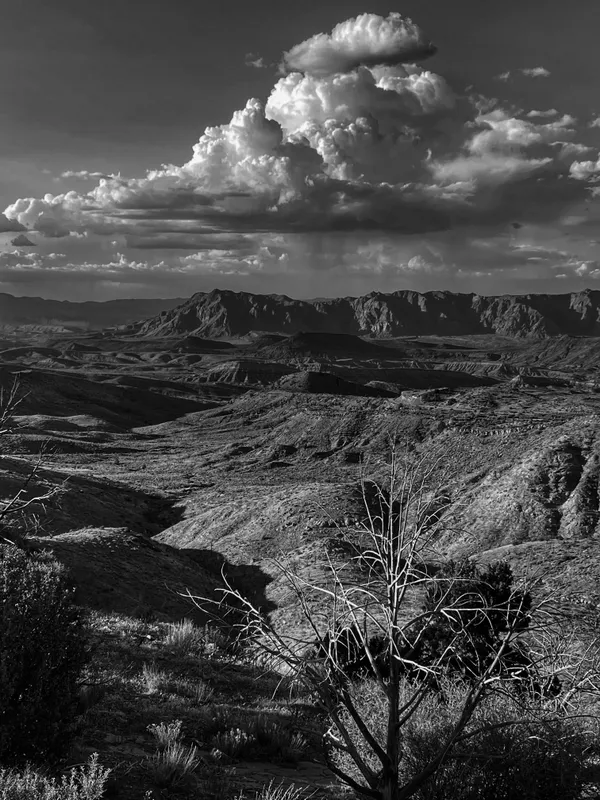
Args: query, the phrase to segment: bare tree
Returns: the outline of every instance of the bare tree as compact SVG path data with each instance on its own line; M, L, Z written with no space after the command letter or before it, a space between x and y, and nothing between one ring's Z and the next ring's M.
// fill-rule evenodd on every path
M527 652L522 642L525 632L530 639L552 621L545 601L534 604L527 587L510 586L501 598L468 577L431 570L436 541L446 526L452 504L448 484L450 473L447 459L420 456L393 449L386 482L363 480L362 489L365 515L345 564L326 558L330 579L326 586L303 577L283 560L277 563L304 618L305 628L300 634L281 629L227 582L220 599L187 596L204 610L218 602L220 611L236 613L239 632L255 642L259 650L310 691L331 722L326 738L330 770L361 795L379 800L403 800L414 796L452 756L457 747L479 733L470 725L479 706L491 692L521 685L524 675L537 667L534 647L527 659L514 657ZM410 774L403 767L403 732L428 700L443 688L450 665L468 664L459 679L462 690L459 707L445 733L423 764ZM354 671L370 677L385 698L385 734L362 714L349 674ZM437 627L444 628L444 636L429 647ZM414 602L428 590L428 601L425 605ZM330 756L343 753L343 760Z

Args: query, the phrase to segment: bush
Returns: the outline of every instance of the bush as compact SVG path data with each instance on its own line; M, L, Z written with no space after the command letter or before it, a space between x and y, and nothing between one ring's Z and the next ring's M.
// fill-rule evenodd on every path
M525 702L509 682L501 690L489 694L477 708L465 732L468 738L456 744L445 761L429 780L413 795L418 800L480 800L487 797L496 800L575 800L580 798L586 775L585 751L591 742L591 732L586 732L577 721L566 718L545 717L543 703L533 700ZM402 729L400 743L402 758L400 765L400 781L405 784L422 771L439 752L440 744L451 732L464 703L465 684L448 682L443 687L443 695L431 693L424 698L416 712ZM380 744L385 741L387 718L387 699L380 684L370 679L353 685L351 689L354 703L362 718L376 734ZM367 764L376 770L378 761L346 713L342 712L348 727L354 731L353 740ZM361 783L361 776L348 755L339 751L330 754L333 763ZM414 688L406 683L401 691L400 704L413 694Z
M87 657L86 645L81 614L74 602L73 591L68 585L64 568L49 557L28 555L14 546L0 546L0 696L0 762L7 764L50 759L60 756L67 745L77 707L77 681Z
M449 561L427 585L423 610L427 616L413 629L411 638L419 643L411 651L411 660L417 660L422 668L443 662L446 673L471 679L480 677L500 652L505 635L510 630L524 631L529 627L532 602L530 594L517 588L510 566L505 561L496 561L483 568L466 559L458 562ZM515 642L503 648L503 654L498 665L498 673L521 683L524 687L537 681L538 676L523 644Z
M105 769L98 765L97 753L93 755L87 765L78 767L71 770L68 775L60 779L47 777L36 772L30 766L22 773L9 770L0 770L0 800L99 800L103 796L104 786L110 770Z

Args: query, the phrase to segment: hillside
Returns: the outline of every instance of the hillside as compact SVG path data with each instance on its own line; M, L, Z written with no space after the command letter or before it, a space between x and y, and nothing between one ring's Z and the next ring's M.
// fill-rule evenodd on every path
M600 334L600 292L588 290L579 293L560 295L510 295L494 297L438 291L422 294L411 291L398 291L390 294L372 293L359 298L346 297L327 300L296 300L280 295L257 295L241 292L215 290L209 293L197 293L184 303L132 326L129 332L144 336L169 336L187 334L214 338L243 336L253 332L297 334L304 331L344 335L366 335L378 337L426 335L457 336L492 334L507 336L544 338L561 334L573 336L596 336Z

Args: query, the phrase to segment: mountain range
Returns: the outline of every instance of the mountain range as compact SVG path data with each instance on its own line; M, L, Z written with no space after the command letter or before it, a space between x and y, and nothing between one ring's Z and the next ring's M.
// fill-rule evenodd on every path
M432 335L459 336L494 334L512 337L546 338L559 335L580 336L600 336L600 292L587 289L577 293L556 295L544 294L488 296L437 291L422 293L404 290L386 294L375 292L359 297L322 298L311 300L300 300L277 294L263 295L217 289L207 293L197 293L188 299L131 299L100 302L76 302L49 300L37 297L16 297L0 292L0 326L61 326L70 329L99 329L119 326L128 334L154 337L190 335L214 338L240 337L256 332L291 334L307 331L381 337Z
M496 334L505 336L545 338L558 335L600 336L600 291L586 290L572 294L506 295L493 297L438 291L423 293L404 290L386 294L374 292L364 296L309 300L295 300L283 295L262 295L224 290L215 290L208 293L198 293L182 304L161 311L155 316L132 326L130 332L148 336L164 336L192 334L214 338L243 336L253 332L272 332L292 334L302 331L364 335L379 337L410 335L459 335Z

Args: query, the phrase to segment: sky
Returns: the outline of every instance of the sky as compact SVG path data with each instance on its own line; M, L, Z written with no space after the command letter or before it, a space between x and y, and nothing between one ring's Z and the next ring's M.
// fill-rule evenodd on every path
M379 1L327 0L305 4L271 0L126 0L29 0L25 3L0 2L0 292L73 300L103 300L132 297L182 297L216 288L304 297L353 295L407 289L505 294L600 289L600 52L596 42L600 13L598 1L512 0L491 4L473 0L406 0L394 6Z

